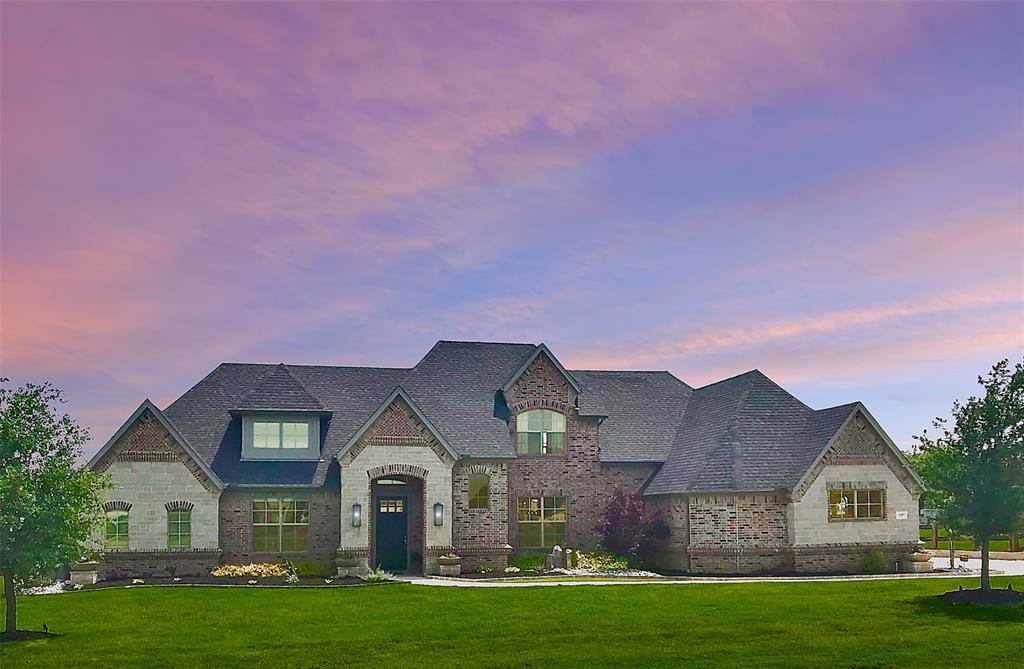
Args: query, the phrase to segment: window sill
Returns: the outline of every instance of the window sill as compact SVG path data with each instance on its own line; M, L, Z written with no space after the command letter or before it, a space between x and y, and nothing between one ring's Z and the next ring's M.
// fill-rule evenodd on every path
M850 523L873 522L878 522L888 520L884 517L879 518L829 518L828 523Z
M517 454L517 459L567 459L568 453L562 453L560 454Z

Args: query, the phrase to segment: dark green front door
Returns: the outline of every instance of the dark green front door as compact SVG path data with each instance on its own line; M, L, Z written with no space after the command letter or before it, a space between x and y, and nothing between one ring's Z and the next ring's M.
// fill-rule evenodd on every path
M405 497L395 496L382 496L377 499L375 533L376 563L387 571L403 571L407 569L407 505Z

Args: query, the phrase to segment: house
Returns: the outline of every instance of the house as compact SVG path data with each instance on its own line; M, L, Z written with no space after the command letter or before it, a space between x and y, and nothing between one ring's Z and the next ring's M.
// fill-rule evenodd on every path
M892 441L860 402L813 411L757 370L695 389L666 372L567 370L545 345L439 341L412 369L223 363L164 410L145 400L89 463L111 477L114 487L106 492L103 568L106 574L204 573L216 564L282 559L334 560L338 555L398 571L436 573L439 555L454 551L463 557L464 568L506 566L510 550L596 546L595 530L613 490L641 491L648 505L659 510L672 531L657 559L663 567L702 573L856 571L869 549L880 549L892 566L917 545L920 480Z

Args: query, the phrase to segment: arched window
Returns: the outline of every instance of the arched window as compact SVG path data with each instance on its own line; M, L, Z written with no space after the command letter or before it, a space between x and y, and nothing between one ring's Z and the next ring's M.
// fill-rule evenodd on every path
M167 512L167 548L186 548L191 547L191 512L194 504L186 501L175 501L165 505Z
M489 475L481 473L470 474L469 481L469 509L489 509Z
M536 409L521 413L516 417L517 431L517 450L518 454L541 455L564 454L566 449L566 420L563 414L547 409Z
M104 548L128 548L129 544L128 525L128 511L123 509L113 509L105 512L105 525Z

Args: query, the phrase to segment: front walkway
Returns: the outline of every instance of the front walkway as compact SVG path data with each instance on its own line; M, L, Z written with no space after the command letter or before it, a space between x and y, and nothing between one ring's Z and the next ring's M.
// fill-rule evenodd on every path
M420 576L402 576L397 579L416 585L448 587L520 587L543 586L612 585L691 585L721 583L806 582L829 582L931 578L954 578L977 577L977 573L924 573L914 574L851 575L841 576L773 576L751 577L691 577L632 580L628 578L600 580L575 580L569 575L563 580L529 580L527 576L520 580L492 581ZM991 560L992 575L1024 575L1024 561ZM965 566L971 570L980 570L980 560L969 560ZM948 561L933 559L933 564L937 567L948 566Z

